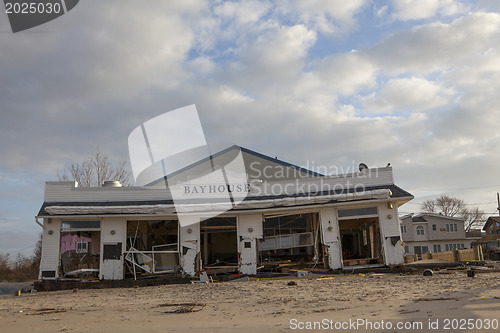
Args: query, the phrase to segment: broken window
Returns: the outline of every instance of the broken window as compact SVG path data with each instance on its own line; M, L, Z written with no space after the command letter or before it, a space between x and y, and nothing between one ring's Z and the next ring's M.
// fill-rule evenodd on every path
M321 243L319 217L317 213L298 214L266 217L263 225L264 237L259 244L259 256L260 262L266 265L271 265L276 262L288 261L292 264L316 264L324 259L323 254L325 250Z
M62 276L67 277L95 277L99 271L100 241L100 231L74 231L70 229L63 229L61 233L60 251L61 255L61 264Z
M139 274L143 274L164 273L177 271L179 267L178 225L178 220L156 220L152 221L127 221L127 243L125 257L125 262L128 268L128 272L132 274L136 277Z
M300 233L291 235L286 235L270 236L265 238L260 244L260 250L273 250L280 249L295 248L309 246L313 245L312 233Z

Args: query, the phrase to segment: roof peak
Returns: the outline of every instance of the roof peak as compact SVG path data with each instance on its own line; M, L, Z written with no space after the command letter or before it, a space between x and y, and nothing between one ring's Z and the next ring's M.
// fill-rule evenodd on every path
M164 181L168 178L181 173L200 164L215 158L224 154L230 151L237 149L243 152L286 167L292 168L300 172L303 172L315 177L324 177L325 175L285 161L281 160L277 158L273 158L269 156L241 146L235 144L203 158L163 177L146 184L146 186L151 186Z

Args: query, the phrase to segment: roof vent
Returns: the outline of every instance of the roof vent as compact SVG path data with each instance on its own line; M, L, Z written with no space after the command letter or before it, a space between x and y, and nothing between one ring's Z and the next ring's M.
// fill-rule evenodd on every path
M362 172L363 172L363 171L368 169L368 166L364 163L360 163L358 169L359 167L359 171Z
M122 184L118 181L105 181L102 186L103 187L122 187Z

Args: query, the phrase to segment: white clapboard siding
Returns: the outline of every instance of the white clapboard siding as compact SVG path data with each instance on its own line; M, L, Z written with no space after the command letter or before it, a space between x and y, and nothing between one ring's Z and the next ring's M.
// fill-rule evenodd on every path
M329 207L327 208L322 208L320 211L320 216L321 230L322 242L327 246L328 256L329 261L328 264L330 269L337 269L342 268L342 256L340 234L339 226L337 218L337 211L333 208Z
M193 276L196 274L196 263L195 263L197 256L200 252L200 220L199 216L192 215L184 216L184 220L187 225L183 227L180 227L179 235L180 237L180 264L183 271L186 274Z
M58 273L60 252L60 237L61 221L57 219L51 219L45 218L43 222L44 228L42 234L42 250L40 268L40 278L42 278L42 271L55 271L55 277L58 277ZM52 234L49 232L52 231Z
M101 234L100 279L111 280L123 279L123 257L118 260L104 260L103 257L105 244L111 244L109 245L120 243L122 244L122 253L125 253L126 243L126 234L127 222L125 218L104 217L101 222Z
M165 189L152 189L140 187L75 187L75 182L46 182L44 198L45 202L88 202L111 201L133 201L156 200L167 200L171 199L169 192Z
M272 181L267 181L260 183L256 181L250 181L251 189L249 195L254 196L262 196L304 193L314 193L324 191L356 189L358 191L362 191L366 187L386 185L393 185L393 181L392 168L386 167L384 168L369 169L361 173L355 173L332 177L299 178L292 180ZM95 188L79 187L75 187L75 182L46 182L44 202L85 202L128 201L165 200L171 200L172 196L166 188L154 187L121 187L117 188L113 187L99 187Z
M239 264L239 271L241 274L256 275L257 271L258 256L257 255L257 239L263 238L263 229L262 214L247 214L238 216L237 225L239 256L240 257Z
M389 266L394 265L399 265L403 263L403 250L401 244L401 233L398 214L397 205L392 205L388 203L379 204L379 223L380 225L384 250L384 263ZM392 242L391 237L399 237L399 241L393 245Z

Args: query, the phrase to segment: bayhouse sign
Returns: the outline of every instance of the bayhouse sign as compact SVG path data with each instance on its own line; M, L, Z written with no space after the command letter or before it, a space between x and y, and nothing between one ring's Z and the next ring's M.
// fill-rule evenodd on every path
M227 193L225 192L234 193L241 193L245 192L249 193L251 191L251 187L249 183L245 184L234 184L230 185L226 184L210 185L183 185L183 194L187 195L192 194L206 194Z

